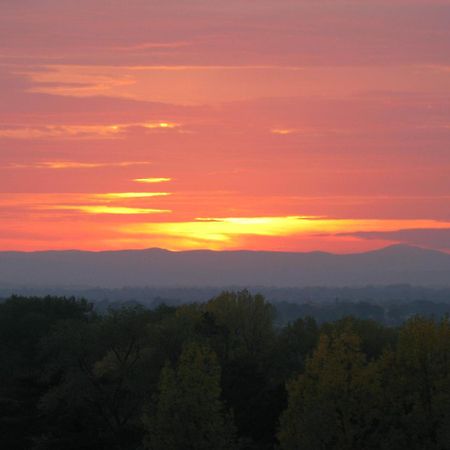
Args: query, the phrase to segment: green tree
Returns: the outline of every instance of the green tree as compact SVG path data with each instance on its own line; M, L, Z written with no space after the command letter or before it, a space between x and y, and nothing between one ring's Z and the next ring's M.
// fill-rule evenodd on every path
M374 365L367 365L365 356L361 350L360 337L348 332L330 336L322 335L315 353L307 363L305 373L299 376L288 385L288 407L281 417L281 428L278 436L283 450L304 450L335 449L356 450L373 448L371 441L371 435L377 420L376 411L373 404L377 388L374 384Z
M280 331L277 337L276 346L273 358L273 362L277 365L277 372L282 379L286 380L295 374L303 371L307 357L312 353L317 344L319 337L319 328L316 322L313 318L307 317L303 319L298 319L294 322L287 325Z
M248 290L237 292L224 292L204 305L205 315L202 322L203 335L209 336L208 341L218 355L222 366L222 381L223 397L233 410L236 424L240 437L254 444L258 449L271 448L274 443L274 435L283 398L282 385L275 375L273 361L276 339L276 333L274 328L275 310L261 295L252 295Z
M430 319L416 317L407 322L401 329L398 344L395 351L387 352L380 362L383 390L383 409L382 424L383 430L380 448L392 450L400 448L436 450L446 450L450 441L450 324L448 318L438 323Z
M321 332L329 335L338 334L349 331L360 338L360 346L361 350L369 360L374 360L380 357L387 348L395 345L398 338L398 330L384 326L378 322L371 320L363 319L352 316L348 316L336 321L323 324L321 328Z
M164 367L161 374L158 400L156 408L151 416L145 416L144 421L147 431L147 435L144 441L146 448L153 450L225 450L232 449L234 445L234 431L230 415L226 411L220 399L221 392L220 383L220 368L215 354L206 346L197 343L193 343L186 346L181 355L177 366L174 370L169 364Z
M94 316L91 304L84 300L76 300L72 298L47 297L43 298L13 296L0 304L0 440L4 447L12 450L17 449L31 448L34 436L42 431L46 427L38 412L39 399L49 387L49 383L42 378L44 362L40 349L40 344L57 325L69 320L80 325L88 321Z
M42 349L48 360L46 375L52 386L42 397L40 403L40 414L47 419L49 427L37 440L37 448L54 449L64 448L83 449L125 449L134 448L142 439L143 432L140 419L143 405L150 397L152 392L148 382L149 378L155 377L155 369L152 364L152 349L148 342L148 329L151 323L152 313L137 306L118 310L112 310L104 317L82 326L73 322L64 322L43 342Z
M269 353L274 341L274 333L273 324L275 316L275 311L272 305L265 301L264 297L258 294L253 296L247 289L239 292L224 292L215 298L209 301L205 306L205 310L213 315L218 326L226 327L228 344L226 357L229 359L245 357L246 358L258 359L262 358Z

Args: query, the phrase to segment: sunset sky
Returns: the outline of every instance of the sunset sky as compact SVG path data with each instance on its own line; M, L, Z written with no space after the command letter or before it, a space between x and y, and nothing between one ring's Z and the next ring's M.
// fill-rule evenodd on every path
M400 242L450 251L450 0L224 0L0 0L0 250L88 249L95 250L160 247L175 250L209 248L296 251L320 250L341 253L364 251Z

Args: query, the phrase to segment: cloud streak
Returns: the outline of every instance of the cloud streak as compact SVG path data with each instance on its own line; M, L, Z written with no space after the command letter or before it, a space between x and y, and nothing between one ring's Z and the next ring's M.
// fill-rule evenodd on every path
M172 42L145 42L123 46L114 47L115 50L124 51L124 52L133 51L145 51L149 50L172 49L178 49L187 47L192 45L192 42L184 41L176 41Z
M34 126L20 125L8 128L4 126L0 129L0 138L29 140L48 139L74 139L78 140L89 139L111 139L124 138L124 134L134 129L139 129L153 131L165 131L176 130L180 128L181 124L165 121L146 121L148 122L125 123L102 125L39 125Z
M381 67L376 65L358 66L336 66L332 67L283 65L231 65L227 66L207 65L139 66L61 65L54 64L41 67L40 70L32 69L16 74L26 77L30 83L29 92L76 97L104 96L160 102L179 105L219 104L223 102L236 101L272 97L291 97L322 96L343 97L372 91L374 86L381 91L403 90L431 92L439 92L450 87L450 82L447 71L439 71L428 65L417 65L412 68L407 65L400 64Z
M160 214L167 214L172 212L171 210L167 210L151 208L128 207L124 206L95 205L51 205L53 206L34 207L37 209L63 211L74 211L89 214L100 215L137 215Z
M27 163L23 164L19 163L14 163L10 164L5 168L16 169L33 169L56 170L65 170L88 169L95 169L113 167L121 168L145 165L149 165L152 163L145 161L129 161L107 162L93 162L71 161L41 161L43 162Z
M380 239L412 245L416 245L443 250L444 249L448 251L450 250L450 227L446 228L440 229L427 228L403 229L392 231L363 231L351 233L342 233L341 236L352 236L363 239L372 240L378 240Z
M121 192L119 193L114 193L94 194L95 199L96 198L108 200L123 199L137 199L157 197L164 197L172 194L165 192Z
M151 177L149 178L136 178L131 181L133 181L137 183L151 184L158 183L168 182L172 181L172 178L166 177Z

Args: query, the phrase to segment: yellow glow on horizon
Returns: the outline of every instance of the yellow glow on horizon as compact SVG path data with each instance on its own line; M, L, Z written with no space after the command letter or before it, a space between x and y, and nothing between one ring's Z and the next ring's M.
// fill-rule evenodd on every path
M272 237L291 237L298 236L299 240L302 236L325 235L338 235L342 233L352 233L374 231L391 231L426 228L431 229L439 229L450 228L450 222L442 222L431 220L388 220L366 219L338 219L298 216L286 216L284 217L199 218L193 221L183 222L166 222L131 224L122 227L120 232L131 235L139 235L143 238L155 236L160 236L177 249L202 248L224 249L239 246L243 238L251 236ZM178 247L172 244L183 243Z

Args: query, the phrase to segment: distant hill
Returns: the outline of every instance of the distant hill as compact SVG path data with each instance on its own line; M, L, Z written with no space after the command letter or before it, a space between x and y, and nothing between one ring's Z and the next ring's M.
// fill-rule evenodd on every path
M363 253L340 255L320 252L300 253L253 251L225 251L219 252L206 250L177 252L158 249L95 252L75 251L17 252L0 252L0 286L95 286L107 288L116 288L126 286L265 286L291 287L312 286L343 286L384 285L402 283L427 286L434 285L450 286L450 254L404 245L395 245L380 250Z

